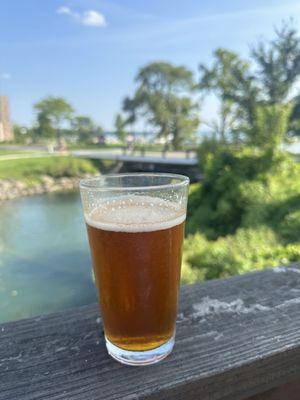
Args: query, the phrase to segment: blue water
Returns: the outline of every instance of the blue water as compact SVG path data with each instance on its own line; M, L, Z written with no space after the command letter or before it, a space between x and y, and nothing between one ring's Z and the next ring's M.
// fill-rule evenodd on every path
M4 202L0 206L0 321L7 321L55 311L90 303L96 301L96 295L93 283L91 269L91 263L79 195L75 193L63 193L21 198Z

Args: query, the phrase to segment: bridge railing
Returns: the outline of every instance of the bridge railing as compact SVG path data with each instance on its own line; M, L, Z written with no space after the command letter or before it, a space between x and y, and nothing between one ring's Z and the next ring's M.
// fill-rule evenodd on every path
M127 367L112 360L106 353L101 321L96 304L58 313L0 325L0 400L32 400L45 399L49 400L150 399L178 400L182 399L221 400L300 400L300 266L295 264L288 267L280 267L222 280L218 280L182 287L177 323L177 333L175 349L171 355L159 364L141 368Z

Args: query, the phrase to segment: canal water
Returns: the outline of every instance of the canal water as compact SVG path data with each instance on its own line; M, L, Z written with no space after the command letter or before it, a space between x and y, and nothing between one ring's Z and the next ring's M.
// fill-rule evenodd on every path
M96 295L91 272L91 263L79 195L78 193L61 193L21 198L0 203L0 322L14 320L44 313L48 313L90 303L96 301Z

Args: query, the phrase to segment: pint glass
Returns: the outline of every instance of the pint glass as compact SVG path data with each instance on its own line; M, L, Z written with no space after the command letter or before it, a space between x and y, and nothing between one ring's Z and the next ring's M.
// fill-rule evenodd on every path
M80 189L92 258L96 285L99 298L108 353L118 361L131 365L144 365L158 362L171 352L175 342L175 327L180 276L182 245L183 241L189 179L182 175L146 173L148 174L117 174L82 180L80 184Z

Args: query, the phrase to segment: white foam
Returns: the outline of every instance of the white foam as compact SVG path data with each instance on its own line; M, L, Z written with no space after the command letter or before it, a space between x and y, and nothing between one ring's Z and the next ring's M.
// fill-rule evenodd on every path
M104 230L123 232L147 232L167 229L180 224L185 220L185 210L182 206L180 209L177 204L161 199L148 196L132 196L119 200L110 200L99 204L89 215L85 215L85 219L88 225Z

